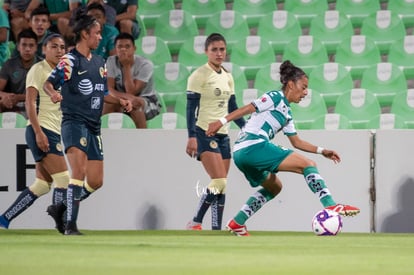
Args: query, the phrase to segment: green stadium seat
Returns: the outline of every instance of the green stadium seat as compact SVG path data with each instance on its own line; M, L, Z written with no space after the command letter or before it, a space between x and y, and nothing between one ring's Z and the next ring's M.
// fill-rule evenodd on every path
M241 107L250 103L254 100L258 98L261 94L257 89L251 88L246 88L248 89L240 90L236 90L235 92L236 100L238 107Z
M313 69L309 76L309 82L308 84L309 88L316 90L321 94L328 108L335 106L336 101L338 97L346 91L353 89L354 85L350 72L342 64L333 62L328 62L330 63L325 63L318 66Z
M153 73L154 85L156 91L163 99L167 107L175 105L176 97L186 93L187 84L187 80L190 74L190 73L186 66L177 62L169 62L159 66L155 68Z
M275 1L263 0L245 0L243 1L234 1L233 4L232 9L240 13L246 20L249 27L257 27L260 20L266 15L278 9Z
M414 35L408 35L401 39L397 40L391 45L390 50L388 56L388 61L399 66L403 71L407 79L414 79Z
M247 22L240 13L232 10L224 10L214 14L207 20L204 32L205 35L209 35L212 33L218 33L222 34L225 38L227 43L227 53L230 54L233 46L238 43L245 38L250 34L250 30Z
M332 130L345 129L349 129L349 121L347 117L346 116L334 113L327 113L324 115L319 117L312 122L310 127L309 129L315 130L319 129Z
M137 16L136 16L138 23L138 24L140 28L139 38L146 36L147 36L147 29L143 21L139 15L138 14L138 10L137 12Z
M399 15L403 22L406 28L410 28L414 27L414 1L410 0L401 0L397 1L393 0L395 1L388 1L387 8L389 10L391 10Z
M247 80L253 80L256 74L259 69L276 61L276 57L271 46L268 41L264 39L259 36L248 36L237 44L233 46L232 52L230 56L230 61L240 66L244 72Z
M308 95L304 98L297 104L291 104L292 115L297 129L311 129L312 125L317 118L323 116L327 113L327 109L324 101L321 95L316 91L308 88Z
M204 28L207 21L212 15L216 13L226 9L226 6L224 0L193 0L189 1L182 1L181 9L186 11L193 16L196 22L199 29Z
M309 35L303 35L293 40L286 45L283 55L283 60L289 60L295 65L299 67L305 71L309 75L312 70L317 66L321 64L329 62L327 51L321 41L314 37Z
M259 93L264 93L273 90L279 90L283 87L280 81L280 74L279 72L281 63L277 62L274 62L259 69L256 75L254 82L254 88L259 90Z
M334 109L334 113L342 115L348 118L349 122L349 129L369 129L369 124L371 119L381 114L381 108L379 103L377 99L374 94L370 91L365 89L355 88L348 91L343 94L344 95L339 96Z
M199 34L198 27L195 20L187 11L174 9L166 12L161 15L156 21L154 27L154 35L164 40L167 44L170 50L171 54L177 54L180 48L188 39L188 38L193 37Z
M222 66L229 72L231 73L234 81L235 87L234 86L235 91L247 89L248 87L248 82L244 73L240 66L231 62L223 62Z
M154 36L145 36L135 40L136 54L140 55L147 58L153 62L154 66L158 66L167 62L172 62L172 57L170 51L165 41L158 37Z
M371 129L384 129L382 130L389 129L407 129L407 125L404 122L404 118L401 117L401 116L390 113L383 113L371 119L368 124L368 128Z
M322 42L326 49L328 54L335 54L337 46L341 43L344 38L350 37L354 34L354 30L351 22L345 15L340 12L336 10L329 10L324 12L324 16L317 16L311 21L309 30L309 34L315 37Z
M116 129L136 129L136 126L132 118L126 114L122 113L115 112L111 113L105 114L101 116L101 128Z
M182 129L186 129L186 118L183 116L174 112L167 112L159 115L148 121L147 122L147 128L150 129L162 129L167 130Z
M179 114L185 117L187 116L186 112L187 104L187 97L186 93L185 93L176 97L176 100L174 106L174 112Z
M353 80L361 79L362 75L364 71L371 66L381 62L381 55L379 50L374 41L370 38L366 36L362 35L354 35L349 38L344 39L338 47L336 51L335 58L335 62L343 64L351 73Z
M284 5L284 9L295 15L299 22L302 28L308 28L312 20L317 17L324 13L329 8L327 0L288 0L290 1L285 1Z
M365 70L362 76L360 86L368 90L372 91L375 96L377 97L378 101L382 107L390 107L395 96L396 95L407 90L407 81L403 73L398 66L391 63L378 63Z
M388 10L379 10L366 18L363 22L361 28L361 34L369 37L375 42L379 49L381 54L388 54L391 44L395 41L401 39L406 35L406 31L403 22L398 15L392 11Z
M399 116L402 117L407 128L414 129L414 89L408 89L407 92L397 94L394 98L394 99L391 106L390 112Z
M0 128L6 129L15 128L25 128L28 122L26 118L21 114L14 112L4 112L0 113Z
M175 9L175 5L173 0L139 0L138 3L138 8L137 13L144 23L146 28L154 28L155 23L158 18L164 13L170 10L171 10Z
M273 49L276 54L282 54L287 43L298 37L302 34L302 30L300 25L294 15L287 11L283 10L277 10L270 13L263 17L260 21L257 28L257 34L268 41L272 45Z
M178 53L178 62L184 65L191 71L204 64L207 63L207 56L205 52L205 41L208 36L202 35L198 35L188 39L181 47Z
M368 17L371 14L381 9L380 2L377 0L340 0L335 2L335 9L343 13L350 19L352 23L354 28L360 28L364 19Z

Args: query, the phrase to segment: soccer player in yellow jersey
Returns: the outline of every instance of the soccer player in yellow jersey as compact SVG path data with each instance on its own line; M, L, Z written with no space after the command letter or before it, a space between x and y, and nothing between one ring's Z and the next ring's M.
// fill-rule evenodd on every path
M189 156L194 157L201 161L211 180L201 197L200 202L195 215L191 221L187 224L187 229L194 230L202 230L202 221L207 210L211 205L212 230L221 230L222 219L225 201L225 193L231 156L230 149L230 140L228 134L228 127L223 127L214 136L208 137L205 133L209 123L221 118L230 112L237 109L236 101L234 91L234 81L232 75L223 68L221 64L225 61L226 55L226 43L225 39L221 34L213 33L206 38L205 45L205 52L208 58L208 62L194 71L189 77L187 85L187 116L188 138L186 152ZM245 120L242 118L234 121L240 128L244 126Z
M10 222L30 206L39 197L49 192L52 182L54 182L54 186L53 199L54 203L61 201L66 197L66 191L69 181L69 175L62 148L61 141L61 116L60 105L51 102L48 95L43 90L43 84L60 59L65 53L65 44L63 38L58 34L51 34L45 40L43 46L43 51L45 55L45 59L32 66L27 75L26 82L26 109L29 120L28 126L26 128L26 141L33 155L36 165L36 174L34 184L23 190L16 200L0 217L0 227L8 228ZM63 224L57 224L57 229L63 232Z

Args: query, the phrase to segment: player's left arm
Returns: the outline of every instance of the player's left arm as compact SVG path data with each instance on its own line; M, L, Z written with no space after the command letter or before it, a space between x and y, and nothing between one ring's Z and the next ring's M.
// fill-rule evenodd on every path
M289 135L288 138L293 147L294 147L303 151L313 153L317 153L321 154L325 157L332 160L336 163L339 163L341 160L339 155L334 151L329 149L325 149L321 147L312 144L304 140L302 140L297 134L295 135Z

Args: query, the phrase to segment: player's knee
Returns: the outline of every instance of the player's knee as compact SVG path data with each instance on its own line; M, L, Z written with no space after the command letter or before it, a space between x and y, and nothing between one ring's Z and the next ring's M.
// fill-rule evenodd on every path
M70 180L70 176L68 171L67 170L59 173L56 173L52 175L51 176L53 180L54 184L56 188L67 188L68 185Z
M51 183L48 183L48 182L38 178L36 178L34 182L29 188L32 193L38 197L48 193L49 192L51 187Z
M224 194L226 190L227 178L219 178L215 179L212 179L208 186L208 189L214 194Z

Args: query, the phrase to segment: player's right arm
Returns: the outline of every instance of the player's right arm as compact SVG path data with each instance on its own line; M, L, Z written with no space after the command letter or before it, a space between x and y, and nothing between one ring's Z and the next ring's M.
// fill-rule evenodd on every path
M43 151L45 152L49 151L49 144L47 136L45 134L42 130L38 119L36 107L36 103L38 95L38 90L33 87L27 87L26 90L26 99L25 104L27 115L32 127L35 134L37 146Z

